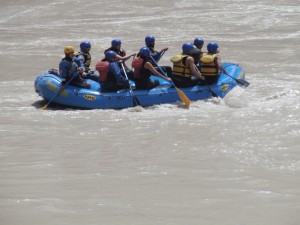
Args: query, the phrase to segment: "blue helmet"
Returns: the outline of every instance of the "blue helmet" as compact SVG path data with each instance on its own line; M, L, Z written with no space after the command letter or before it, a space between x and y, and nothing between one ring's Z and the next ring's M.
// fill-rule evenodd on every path
M204 44L204 40L201 38L195 38L194 41L194 45L198 48L202 48L203 44Z
M184 54L188 55L192 55L194 54L194 50L195 46L191 43L184 43L182 46L182 50Z
M142 57L149 58L151 53L150 49L148 47L145 47L141 48L139 52Z
M122 43L120 39L113 39L111 43L111 46L114 47L120 46Z
M218 44L214 42L210 42L209 44L208 42L207 49L209 53L213 53L213 54L217 53L218 48Z
M80 50L83 52L87 52L87 49L90 48L91 48L91 43L87 41L83 42L81 42L80 46Z
M146 46L150 46L151 44L151 43L155 41L155 37L153 36L146 36L145 38L145 42Z
M114 57L115 59L116 57L116 53L113 51L107 51L105 54L105 58L110 62L115 61Z

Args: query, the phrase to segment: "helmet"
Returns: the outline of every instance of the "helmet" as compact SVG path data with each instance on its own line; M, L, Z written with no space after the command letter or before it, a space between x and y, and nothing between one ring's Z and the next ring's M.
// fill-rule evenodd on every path
M204 44L204 40L201 38L195 38L194 41L194 45L198 48L202 48L203 44Z
M121 40L119 39L113 39L111 43L112 48L113 47L116 47L121 45Z
M139 52L142 57L149 58L150 56L151 51L150 50L148 47L144 47L142 48L141 48Z
M65 54L74 53L75 51L74 47L72 46L65 46L64 48L64 52Z
M151 43L155 41L155 37L153 36L146 36L145 38L145 42L146 46L150 46L151 44Z
M194 46L192 43L186 43L182 45L182 49L184 54L189 55L193 55L193 51L195 47Z
M105 58L109 61L111 62L115 60L112 59L116 57L116 53L113 51L107 51L105 54Z
M87 41L83 42L80 44L80 50L83 52L87 52L87 49L90 48L91 48L91 43Z
M217 53L218 48L218 44L214 42L210 42L209 44L208 42L207 49L209 53Z

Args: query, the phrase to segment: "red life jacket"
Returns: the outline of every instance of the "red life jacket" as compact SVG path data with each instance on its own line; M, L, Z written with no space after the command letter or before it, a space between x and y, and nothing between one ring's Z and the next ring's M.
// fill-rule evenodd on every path
M141 78L141 70L144 64L143 65L144 60L141 58L135 58L132 62L132 68L134 68L134 78L138 78L137 79Z
M107 81L107 76L109 69L109 62L107 61L101 61L97 63L96 66L96 70L99 72L100 76L100 82L103 82Z
M126 56L126 51L123 49L122 48L119 50L118 51L114 49L111 47L107 49L104 51L104 55L107 51L112 51L117 52L115 53L122 57Z

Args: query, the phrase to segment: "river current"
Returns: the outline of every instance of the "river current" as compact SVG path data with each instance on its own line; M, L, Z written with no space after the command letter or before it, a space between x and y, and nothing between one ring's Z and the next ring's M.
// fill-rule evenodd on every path
M298 225L300 206L300 97L300 2L295 0L229 0L203 1L195 0L141 1L125 0L98 1L70 0L61 1L13 0L7 1L1 0L0 17L0 182L0 225L200 225ZM92 67L103 57L103 51L108 48L113 38L120 38L128 55L143 47L145 35L155 35L157 49L168 48L161 61L161 65L171 65L170 58L181 51L181 45L201 36L206 44L211 41L218 42L223 62L239 63L246 72L246 80L252 84L247 88L236 87L226 98L192 102L188 110L173 103L141 109L105 110L78 110L53 106L44 111L38 109L46 103L35 93L33 85L37 75L51 68L57 68L65 45L72 45L78 49L81 41L91 41Z

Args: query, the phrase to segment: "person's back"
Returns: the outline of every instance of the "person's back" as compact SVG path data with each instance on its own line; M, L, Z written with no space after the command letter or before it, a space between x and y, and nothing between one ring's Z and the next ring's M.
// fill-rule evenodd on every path
M202 57L200 59L200 71L203 76L205 76L205 79L209 85L217 82L219 77L219 71L226 72L222 66L221 59L219 55L219 53L218 44L214 42L210 42L209 44L208 42L207 48L208 52L207 53L203 53Z
M173 63L172 78L172 79L176 85L176 86L183 87L191 87L196 85L199 84L200 80L201 80L205 79L201 76L201 74L197 72L195 68L196 66L194 62L194 60L192 56L196 54L199 54L199 51L193 44L189 43L185 43L182 47L182 53L176 55L171 58L171 62Z

